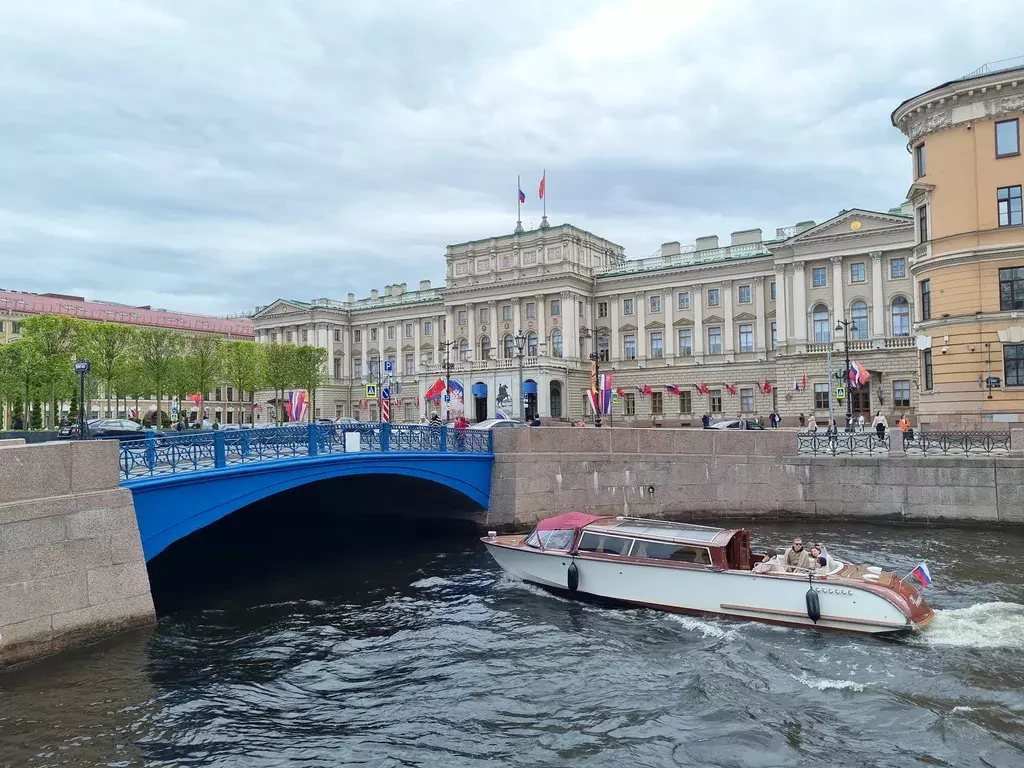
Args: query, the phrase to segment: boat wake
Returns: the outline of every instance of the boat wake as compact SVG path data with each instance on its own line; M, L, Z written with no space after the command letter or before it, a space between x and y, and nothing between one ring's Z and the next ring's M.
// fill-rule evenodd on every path
M671 614L666 617L668 621L681 625L688 630L698 632L706 638L721 639L732 639L736 637L736 629L722 626L723 622L677 614Z
M868 687L866 684L858 683L848 680L835 680L823 678L815 678L808 676L805 672L800 675L790 675L793 679L810 688L821 691L830 690L848 690L858 692L864 692Z
M964 609L935 610L935 618L924 630L913 638L912 642L925 645L942 646L959 646L981 648L1003 648L1024 649L1024 605L1015 603L988 602L973 605Z

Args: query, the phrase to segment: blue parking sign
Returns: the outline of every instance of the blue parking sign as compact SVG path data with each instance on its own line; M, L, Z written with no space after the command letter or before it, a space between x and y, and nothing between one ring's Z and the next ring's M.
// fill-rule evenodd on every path
M450 404L451 400L451 395L446 393L444 397L445 402L446 404Z
M387 359L384 363L384 371L389 373L393 371L393 361ZM384 396L387 397L387 395Z

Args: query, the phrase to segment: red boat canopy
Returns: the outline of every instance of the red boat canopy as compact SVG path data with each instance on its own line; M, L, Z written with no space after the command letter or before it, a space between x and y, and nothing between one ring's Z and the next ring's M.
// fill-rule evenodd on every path
M581 512L569 512L542 520L537 525L537 530L574 529L582 528L591 523L604 517Z

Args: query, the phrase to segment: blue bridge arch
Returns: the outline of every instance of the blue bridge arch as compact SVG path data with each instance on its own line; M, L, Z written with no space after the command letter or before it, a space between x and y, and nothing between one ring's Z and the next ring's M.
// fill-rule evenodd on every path
M435 483L463 495L484 510L489 506L493 457L490 434L460 435L445 427L360 427L361 438L359 450L345 450L345 437L340 427L319 424L251 431L247 436L232 432L190 434L156 438L121 445L122 485L132 491L145 559L149 561L173 543L239 509L279 493L323 480L358 476L397 475Z

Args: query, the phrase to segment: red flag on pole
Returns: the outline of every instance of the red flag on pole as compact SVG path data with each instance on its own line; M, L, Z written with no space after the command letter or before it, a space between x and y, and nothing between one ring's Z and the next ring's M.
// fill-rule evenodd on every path
M546 187L546 171L545 171L539 184L538 193L539 199L544 199L545 195Z

